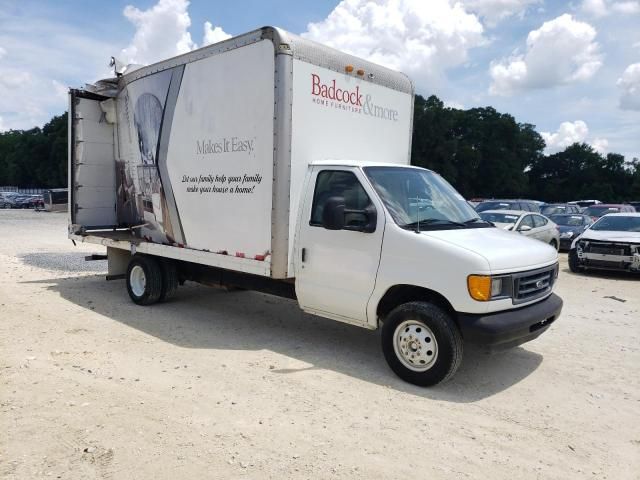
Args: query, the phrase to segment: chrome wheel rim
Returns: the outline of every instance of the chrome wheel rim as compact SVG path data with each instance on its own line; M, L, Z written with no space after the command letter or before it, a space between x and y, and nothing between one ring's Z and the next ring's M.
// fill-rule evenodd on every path
M426 371L433 367L437 359L438 353L438 347L436 339L430 328L420 321L414 320L407 320L398 325L394 333L393 343L396 356L405 367L413 371L420 372Z
M131 270L130 275L130 285L132 291L136 297L140 297L144 295L146 287L146 275L143 268L139 265L135 265Z

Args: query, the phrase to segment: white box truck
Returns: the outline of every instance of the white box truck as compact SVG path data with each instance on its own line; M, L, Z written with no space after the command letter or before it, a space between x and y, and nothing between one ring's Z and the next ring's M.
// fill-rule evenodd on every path
M559 317L563 301L552 292L559 271L556 249L493 227L482 221L457 191L435 172L410 166L414 89L407 76L270 26L148 66L139 68L70 93L69 138L69 239L107 246L108 279L125 278L129 295L136 304L147 305L169 298L184 280L250 289L294 299L305 312L371 329L381 328L382 350L392 370L407 382L430 386L453 376L461 361L464 341L501 349L537 338Z

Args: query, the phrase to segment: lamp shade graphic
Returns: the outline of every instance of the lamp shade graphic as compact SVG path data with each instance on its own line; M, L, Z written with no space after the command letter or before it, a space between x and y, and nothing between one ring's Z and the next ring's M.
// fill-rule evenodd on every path
M144 93L137 99L134 112L134 121L138 138L138 144L141 155L142 163L146 165L155 165L157 158L157 148L163 113L163 108L158 98L154 95L150 93Z

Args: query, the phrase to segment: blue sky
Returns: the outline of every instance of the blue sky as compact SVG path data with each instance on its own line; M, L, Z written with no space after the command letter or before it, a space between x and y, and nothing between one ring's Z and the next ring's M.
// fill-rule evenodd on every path
M585 141L603 152L620 152L630 159L640 154L640 0L576 0L572 2L541 0L332 0L220 1L182 0L108 1L67 1L0 0L0 131L40 125L66 109L65 90L110 75L108 64L111 54L125 61L148 63L266 25L274 25L409 73L421 95L436 94L449 105L464 108L490 105L538 128L547 142L549 152L556 151L575 141Z

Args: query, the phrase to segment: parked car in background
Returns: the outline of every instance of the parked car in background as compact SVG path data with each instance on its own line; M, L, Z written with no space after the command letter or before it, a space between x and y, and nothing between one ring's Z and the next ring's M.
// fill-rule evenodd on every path
M602 202L598 200L580 200L576 201L573 201L567 202L571 204L576 204L583 209L585 208L592 207L590 206L601 204Z
M34 205L32 203L33 199L32 195L23 194L16 197L15 198L14 207L12 208L21 208L23 209L34 208Z
M11 201L10 200L9 195L6 194L9 192L0 192L0 208L10 208Z
M18 206L20 199L21 195L16 192L0 192L0 208L21 208Z
M548 217L552 215L561 214L579 214L583 211L579 206L575 204L563 203L549 203L543 204L540 208L540 213Z
M516 232L528 237L542 241L552 246L557 250L560 244L560 237L559 230L556 224L548 218L539 214L526 211L496 210L489 210L480 213L480 217L484 220L492 223L496 226L503 229Z
M41 209L44 208L44 202L43 195L32 195L30 199L29 200L29 208Z
M640 212L625 212L604 215L573 242L569 255L569 264L571 271L576 272L586 269L622 270L640 274Z
M616 213L635 213L635 209L632 205L616 204L599 204L587 208L583 213L590 216L594 221L603 216L607 214Z
M558 227L560 235L560 250L570 250L573 240L583 233L593 222L590 216L579 214L556 214L549 217Z
M54 211L66 211L68 207L68 188L59 188L57 189L51 189L45 190L43 195L44 203L44 210L49 212Z
M540 209L537 201L517 199L509 199L499 200L493 199L491 200L487 200L480 203L476 206L476 210L478 213L489 210L506 210L527 211L539 213Z

